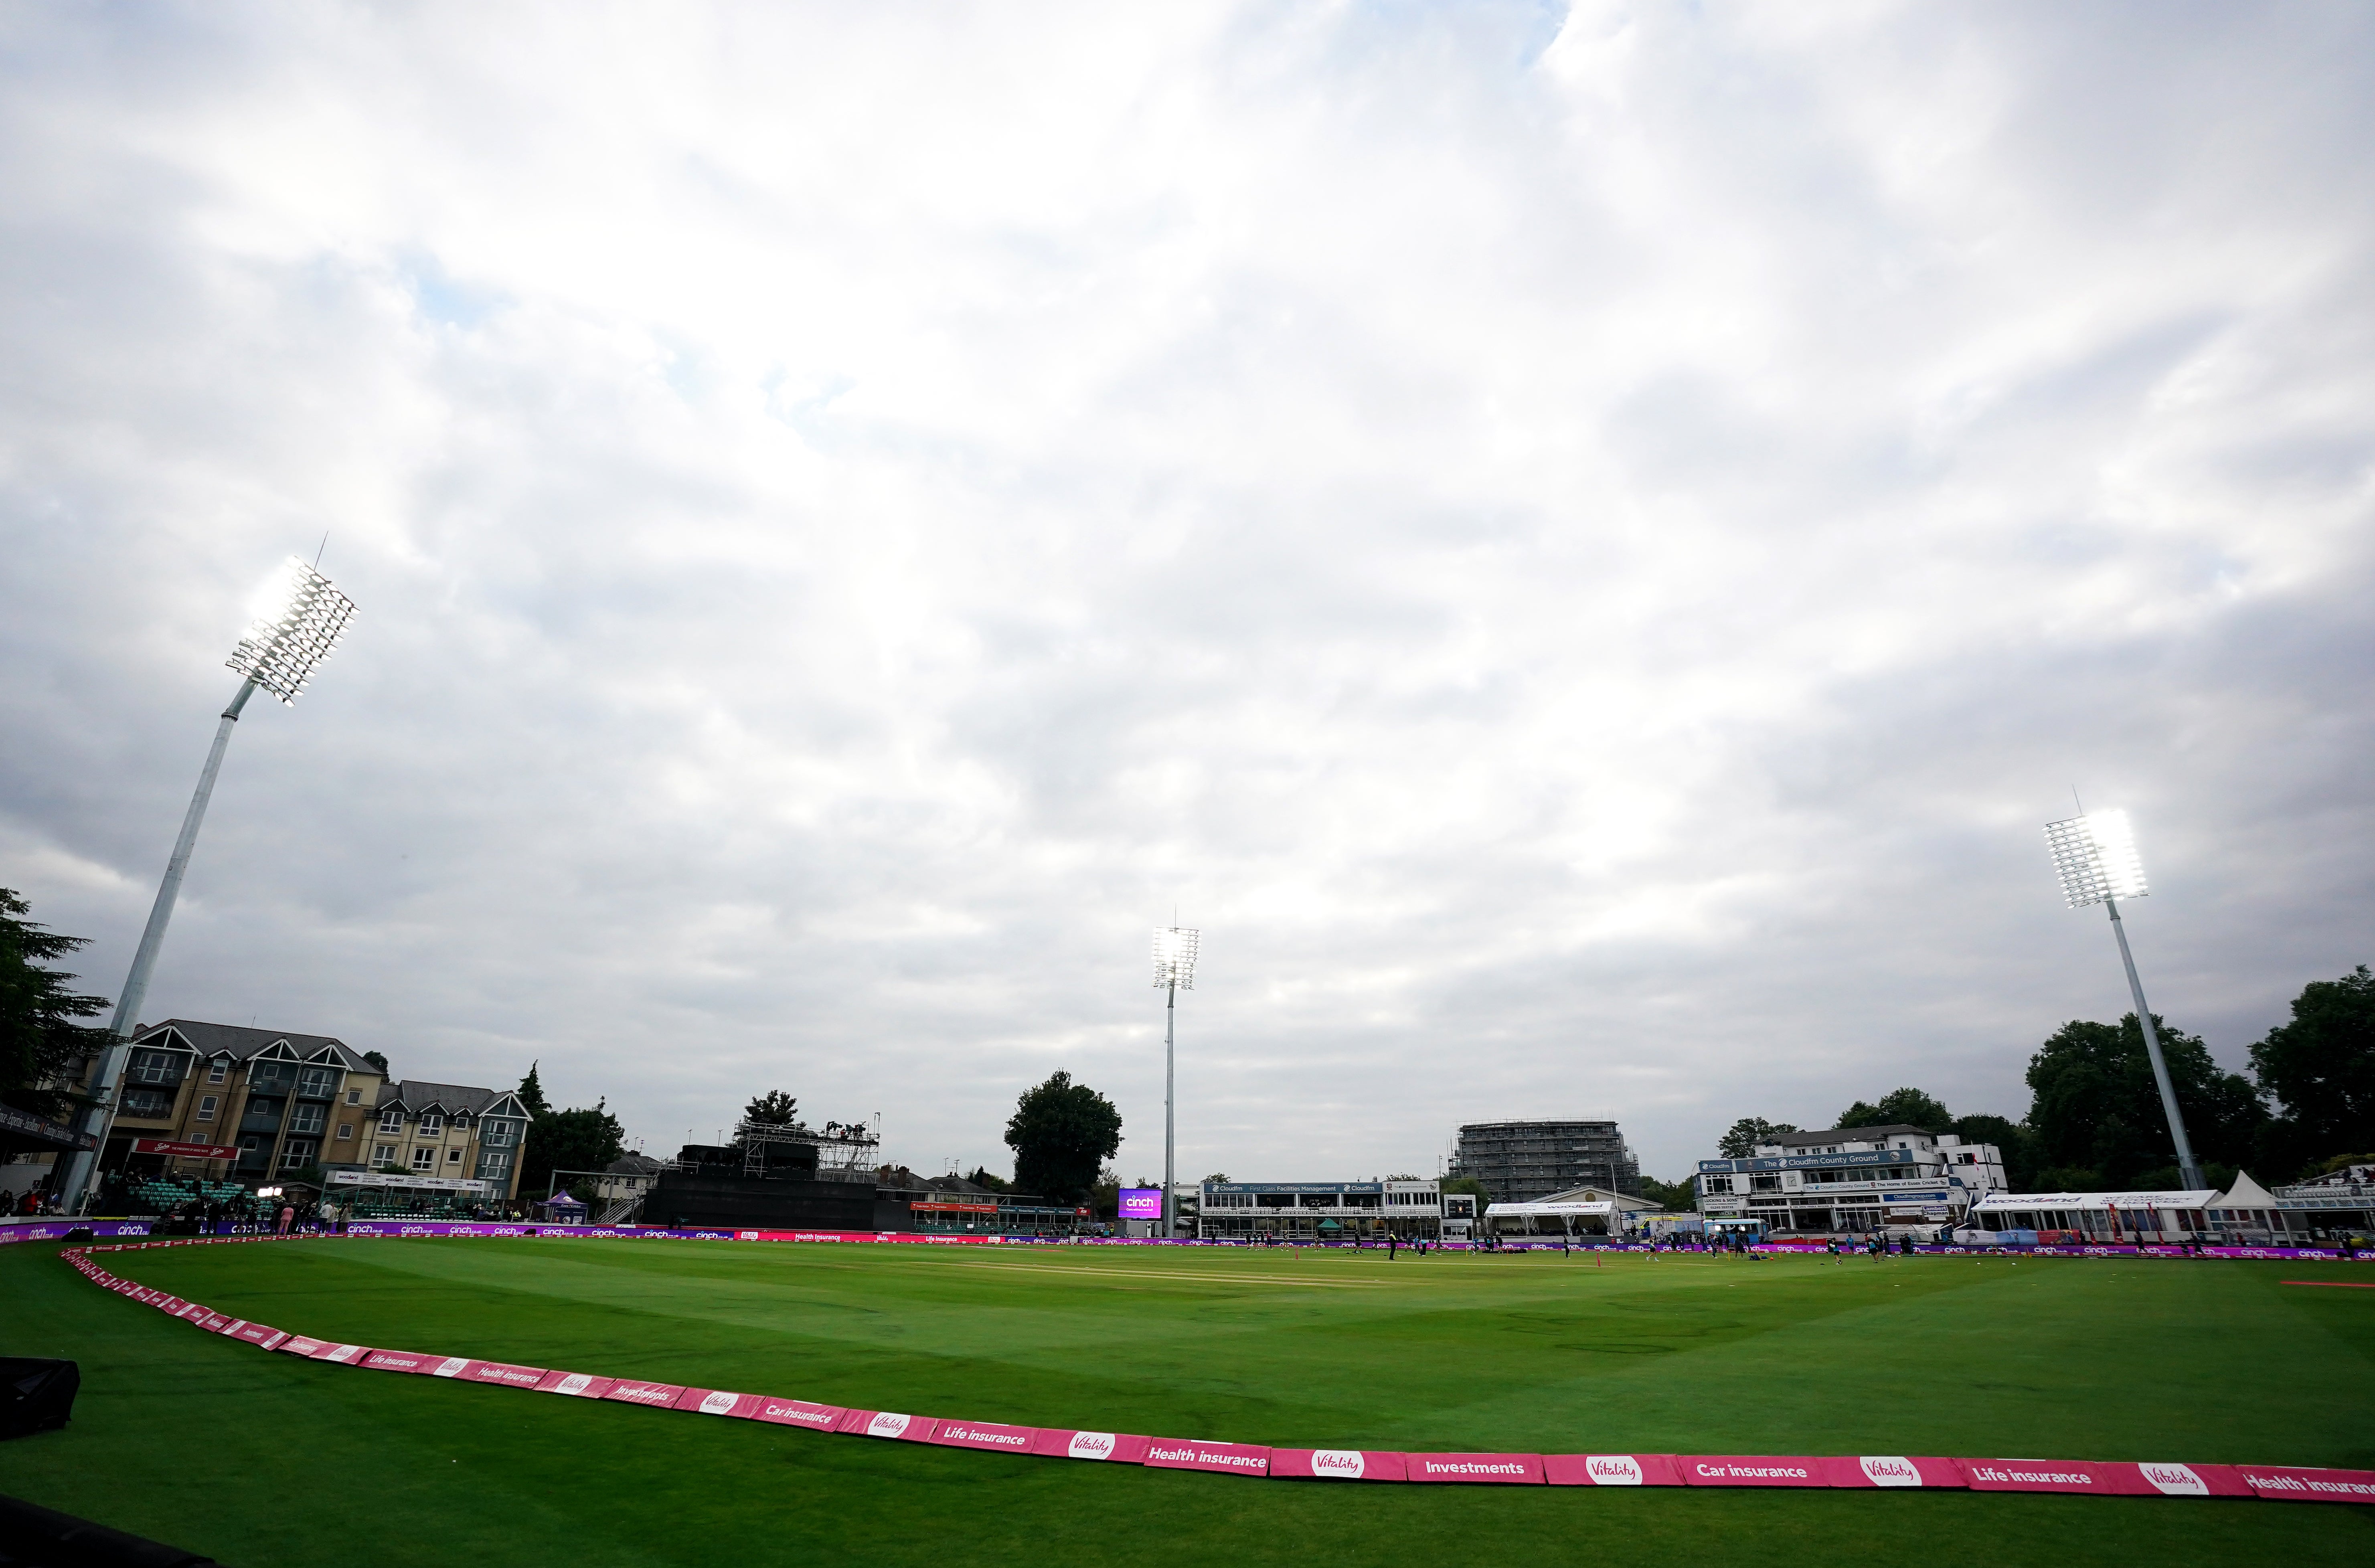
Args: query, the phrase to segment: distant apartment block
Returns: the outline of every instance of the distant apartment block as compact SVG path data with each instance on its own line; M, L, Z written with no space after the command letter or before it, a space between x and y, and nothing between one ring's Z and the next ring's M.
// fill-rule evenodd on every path
M1528 1121L1469 1124L1460 1127L1456 1155L1448 1177L1471 1177L1483 1183L1495 1202L1530 1203L1573 1188L1595 1185L1632 1198L1643 1196L1638 1163L1613 1121Z

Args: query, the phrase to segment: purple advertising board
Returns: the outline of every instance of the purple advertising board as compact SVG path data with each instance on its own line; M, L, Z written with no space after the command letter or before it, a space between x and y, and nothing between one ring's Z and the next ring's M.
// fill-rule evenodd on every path
M1122 1220L1163 1220L1162 1189L1151 1187L1126 1187L1118 1191L1118 1215Z

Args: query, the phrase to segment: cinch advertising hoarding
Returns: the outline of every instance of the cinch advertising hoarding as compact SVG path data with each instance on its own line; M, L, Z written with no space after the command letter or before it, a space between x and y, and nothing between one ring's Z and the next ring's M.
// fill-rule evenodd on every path
M1149 1187L1129 1187L1119 1189L1119 1218L1160 1220L1163 1217L1162 1189Z

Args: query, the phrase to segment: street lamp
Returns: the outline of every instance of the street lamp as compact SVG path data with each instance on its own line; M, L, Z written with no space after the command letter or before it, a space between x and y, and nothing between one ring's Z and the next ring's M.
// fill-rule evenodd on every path
M2209 1187L2192 1151L2158 1036L2131 952L2116 902L2119 897L2143 897L2148 889L2125 811L2117 810L2084 815L2046 825L2049 846L2069 905L2074 909L2099 902L2106 906L2120 950L2156 1080L2174 1141L2182 1184L2191 1190Z
M290 706L316 666L333 649L356 607L313 567L291 557L269 583L261 600L266 608L237 645L226 666L242 676L242 683L224 711L121 995L90 1095L94 1103L82 1114L79 1129L96 1138L93 1149L74 1154L60 1197L68 1212L77 1210L112 1122L114 1091L129 1053L130 1040L231 731L251 694L260 687Z
M1162 1211L1164 1240L1176 1235L1174 1070L1176 1001L1178 989L1191 989L1199 940L1199 929L1172 926L1153 931L1154 987L1166 989L1164 1172Z

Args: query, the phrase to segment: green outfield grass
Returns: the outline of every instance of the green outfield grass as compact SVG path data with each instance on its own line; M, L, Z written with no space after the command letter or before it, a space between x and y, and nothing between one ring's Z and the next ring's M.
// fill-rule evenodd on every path
M1020 1249L422 1239L200 1247L100 1255L117 1271L242 1316L325 1338L935 1415L1296 1446L1554 1452L1859 1453L2275 1462L2375 1468L2375 1291L2288 1288L2283 1279L2375 1279L2375 1266L2105 1260L1566 1258ZM0 1348L80 1361L85 1383L71 1428L0 1447L0 1490L247 1565L862 1563L1851 1563L1882 1560L2074 1564L2375 1562L2375 1508L1938 1492L1664 1491L1294 1483L944 1450L321 1365L208 1336L85 1283L44 1244L0 1248Z

